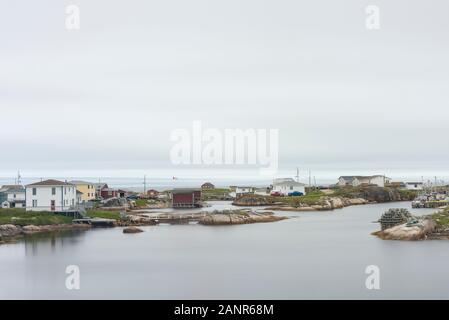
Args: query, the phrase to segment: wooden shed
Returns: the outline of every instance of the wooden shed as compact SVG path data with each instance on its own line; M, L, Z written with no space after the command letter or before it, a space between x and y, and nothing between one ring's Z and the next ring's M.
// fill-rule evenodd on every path
M174 208L194 208L202 206L201 201L201 189L195 188L183 188L181 189L176 189L172 190L171 194L172 206Z

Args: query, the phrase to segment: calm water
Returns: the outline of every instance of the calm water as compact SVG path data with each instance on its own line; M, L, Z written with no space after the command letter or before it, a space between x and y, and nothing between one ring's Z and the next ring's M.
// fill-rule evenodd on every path
M349 207L331 212L299 213L281 213L295 218L275 223L217 227L195 225L181 225L145 227L145 233L129 235L122 234L121 228L92 230L61 235L55 237L41 236L29 238L19 243L0 246L0 298L59 298L66 299L89 298L184 299L215 299L238 298L273 299L400 298L449 298L449 241L396 242L380 240L369 234L379 227L371 221L377 220L383 211L391 207L410 207L409 202ZM371 292L365 288L365 266L379 265L381 273L381 290ZM65 289L66 265L79 265L81 274L81 288L78 292ZM221 202L208 209L229 207L228 203ZM430 211L423 210L415 212L424 214Z

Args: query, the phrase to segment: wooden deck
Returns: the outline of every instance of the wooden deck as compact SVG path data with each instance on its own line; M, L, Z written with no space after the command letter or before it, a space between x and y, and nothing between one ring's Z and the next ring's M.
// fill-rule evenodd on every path
M73 223L78 224L88 224L93 226L91 227L113 227L116 225L116 221L114 219L94 218L84 218L82 219L76 219L72 221Z
M191 222L197 222L201 220L206 214L206 213L181 214L167 214L163 213L165 214L160 214L156 215L146 214L142 215L158 224L162 223L171 224L187 224Z

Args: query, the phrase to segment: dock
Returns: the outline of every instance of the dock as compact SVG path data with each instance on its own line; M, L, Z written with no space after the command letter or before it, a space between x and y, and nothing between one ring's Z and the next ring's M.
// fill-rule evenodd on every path
M75 224L87 224L92 226L93 227L114 227L116 224L116 220L112 219L98 218L84 218L80 219L74 219L72 222Z
M147 219L152 221L157 224L163 223L164 224L188 224L192 222L198 222L207 214L203 212L203 213L181 214L170 214L148 215L141 215L143 216Z

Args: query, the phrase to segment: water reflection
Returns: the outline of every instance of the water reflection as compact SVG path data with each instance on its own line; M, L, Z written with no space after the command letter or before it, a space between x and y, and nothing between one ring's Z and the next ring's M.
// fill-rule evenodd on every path
M123 234L120 228L79 231L74 230L47 234L37 234L25 237L20 243L0 246L0 298L38 298L77 299L103 298L124 299L326 299L362 298L375 299L402 298L449 298L449 241L421 241L413 242L383 241L370 234L380 227L374 223L386 209L397 207L409 207L410 203L390 203L374 205L356 206L330 212L278 213L300 217L274 223L228 226L177 225L144 227L145 233L129 235ZM372 264L379 265L381 272L381 290L374 292L365 289L365 267ZM65 287L65 268L69 265L79 265L81 274L81 291L68 291ZM205 210L228 208L231 204L220 202ZM414 214L427 214L430 210L412 210Z
M64 250L69 247L71 248L75 247L85 241L83 234L88 231L84 230L64 230L62 231L58 231L47 233L40 233L32 234L24 236L22 241L25 251L25 255L30 255L35 256L41 254L56 254Z

